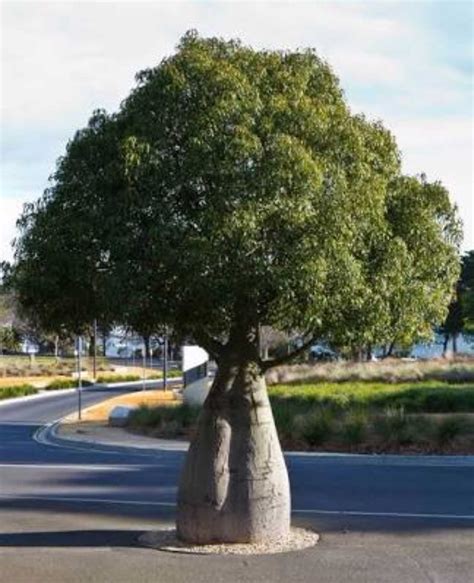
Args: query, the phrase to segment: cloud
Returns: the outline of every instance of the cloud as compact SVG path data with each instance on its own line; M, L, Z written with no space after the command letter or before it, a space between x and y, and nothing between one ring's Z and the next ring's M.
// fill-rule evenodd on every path
M460 215L464 222L464 249L474 249L474 202L472 190L474 179L472 160L472 155L474 148L472 119L468 117L449 116L442 118L438 117L425 119L399 119L395 118L386 120L386 124L397 137L397 141L402 151L410 154L403 156L403 170L410 174L419 174L422 170L431 181L440 180L448 189L452 199L458 206Z
M0 261L11 261L13 257L13 254L11 246L12 241L17 235L15 223L22 211L23 204L32 199L31 194L16 197L14 198L2 198L1 202L0 223Z
M179 37L189 28L197 28L205 35L238 36L254 46L271 48L317 46L325 56L332 58L345 77L380 83L389 74L391 83L400 78L402 65L391 56L380 54L385 44L411 35L408 27L388 19L361 14L356 6L333 3L237 3L167 3L91 3L77 4L59 3L23 4L4 4L3 49L3 80L8 90L3 93L4 116L9 120L24 126L39 119L57 125L66 117L71 123L81 120L96 106L116 108L131 86L137 70L157 63L165 55L171 53Z

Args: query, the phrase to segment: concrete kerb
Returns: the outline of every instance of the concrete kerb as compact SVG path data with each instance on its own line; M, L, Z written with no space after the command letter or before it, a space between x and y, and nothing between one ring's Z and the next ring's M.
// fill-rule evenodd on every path
M337 461L342 464L369 465L410 466L474 467L474 455L414 455L378 454L360 454L324 452L284 451L285 457L290 460L296 460L300 463L317 459L322 463L326 461ZM60 437L57 432L64 417L37 429L33 439L44 445L81 449L92 449L112 453L130 452L139 455L156 455L163 451L186 452L189 446L187 442L168 439L156 439L156 445L131 445L127 442L105 443L98 440L88 440L78 437ZM0 406L51 396L75 392L78 387L74 388L40 392L34 395L2 400ZM89 385L86 389L115 388L121 386L130 388L141 385L142 381L127 382ZM170 384L179 384L182 378L172 378ZM154 379L146 383L157 383L161 379Z
M287 451L283 453L288 461L298 461L298 463L312 463L316 460L322 464L336 461L341 464L358 465L416 466L421 467L474 467L474 456L406 455L382 454L354 454L346 453ZM92 440L88 440L78 437L67 437L58 435L58 430L62 420L61 419L38 429L34 436L35 440L45 445L100 451L108 453L122 453L126 452L143 456L158 455L164 452L186 452L189 446L188 442L168 439L157 439L156 445L131 445L126 442L108 443Z
M62 420L60 419L39 428L33 435L34 440L43 445L59 447L71 449L90 450L111 454L121 455L125 453L147 457L159 455L165 451L178 453L187 451L188 447L188 442L160 440L160 444L156 447L135 446L124 444L109 444L98 441L91 441L75 437L58 436L58 430Z

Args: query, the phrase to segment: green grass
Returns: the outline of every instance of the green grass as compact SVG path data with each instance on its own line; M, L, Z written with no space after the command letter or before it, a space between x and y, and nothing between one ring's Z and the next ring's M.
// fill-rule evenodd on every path
M11 386L7 387L2 387L0 390L0 400L17 397L35 394L39 391L34 387L25 383L24 385Z
M461 436L469 431L472 425L471 421L465 417L456 416L458 417L447 417L440 422L436 428L436 437L437 443L441 446L451 443Z
M469 450L474 447L474 424L459 414L474 413L474 385L432 381L417 383L330 383L281 385L270 388L269 393L280 438L284 444L298 444L304 447L322 446L330 442L335 448L341 448L345 445L351 449L365 443L370 451L395 451L405 448L419 448L425 451L436 451L460 444ZM433 413L444 414L442 421L429 417Z
M104 374L97 377L97 382L102 383L126 382L139 381L143 380L143 376L135 374L128 374L124 375L116 374ZM152 374L146 376L146 380L158 380L163 378L162 372L159 371ZM177 370L172 370L167 372L167 378L175 378L181 376L181 371Z
M106 374L97 376L97 382L100 383L128 382L143 380L140 375L132 374L123 375L115 374Z
M292 417L295 413L307 411L308 407L320 407L329 408L336 411L345 411L357 409L378 410L388 407L403 407L407 413L428 412L432 413L461 412L474 412L474 384L451 384L439 381L432 381L419 383L401 383L397 384L360 382L354 383L289 384L276 386L269 389L270 398L274 409L281 407L291 410ZM287 410L286 415L291 414Z
M176 406L166 406L150 407L143 405L131 415L127 425L133 429L140 429L150 434L158 434L162 436L173 436L186 435L187 431L196 424L200 409L185 404L181 404Z
M420 383L327 383L282 385L269 388L270 399L279 436L284 446L291 449L303 449L326 448L340 450L386 452L391 451L421 451L432 453L437 451L474 452L474 422L465 414L474 412L474 386L465 384L451 384L444 382L433 381ZM142 408L132 416L131 426L153 435L188 435L197 418L198 410L182 405L172 407Z
M369 417L365 411L354 410L346 414L340 430L340 436L343 442L349 445L357 445L364 441L368 435L369 421Z
M56 390L70 388L74 388L78 386L78 379L56 379L49 384L44 388L47 390ZM83 379L82 384L83 387L87 386L91 386L93 384L91 381Z

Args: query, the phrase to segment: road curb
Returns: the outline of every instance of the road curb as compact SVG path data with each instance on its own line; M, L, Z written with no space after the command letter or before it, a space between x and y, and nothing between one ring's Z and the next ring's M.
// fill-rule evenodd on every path
M284 455L290 463L318 462L322 464L336 461L341 464L348 465L393 466L422 467L474 467L474 456L400 456L392 454L359 454L324 452L285 451ZM173 452L182 453L187 451L190 443L174 440L161 439L159 443L153 446L144 445L139 446L122 443L112 444L99 441L90 441L77 438L59 436L57 432L62 420L60 419L38 429L34 436L35 440L45 445L99 451L107 453L119 453L128 452L143 456L158 455L164 452Z
M118 454L126 452L142 456L154 456L162 454L164 452L171 452L182 453L187 451L189 444L186 442L173 442L165 440L156 447L125 445L127 444L109 444L98 441L90 441L77 438L59 436L57 432L62 420L60 419L41 427L34 433L33 439L43 445L58 447L97 451L105 453Z

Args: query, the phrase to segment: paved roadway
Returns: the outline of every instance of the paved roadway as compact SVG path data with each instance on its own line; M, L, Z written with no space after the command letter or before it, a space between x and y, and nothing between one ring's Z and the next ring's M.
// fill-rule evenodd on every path
M454 460L435 458L425 461L385 458L291 454L287 456L293 495L294 523L315 528L323 537L315 549L296 553L256 557L209 557L180 555L139 548L136 537L144 531L173 523L177 479L184 454L180 451L143 452L45 445L35 441L32 436L39 427L73 411L76 405L76 395L65 394L0 406L0 581L5 583L66 582L207 582L211 576L215 582L364 582L474 582L474 463L468 459ZM85 389L83 403L88 405L130 389L115 388L106 390Z

